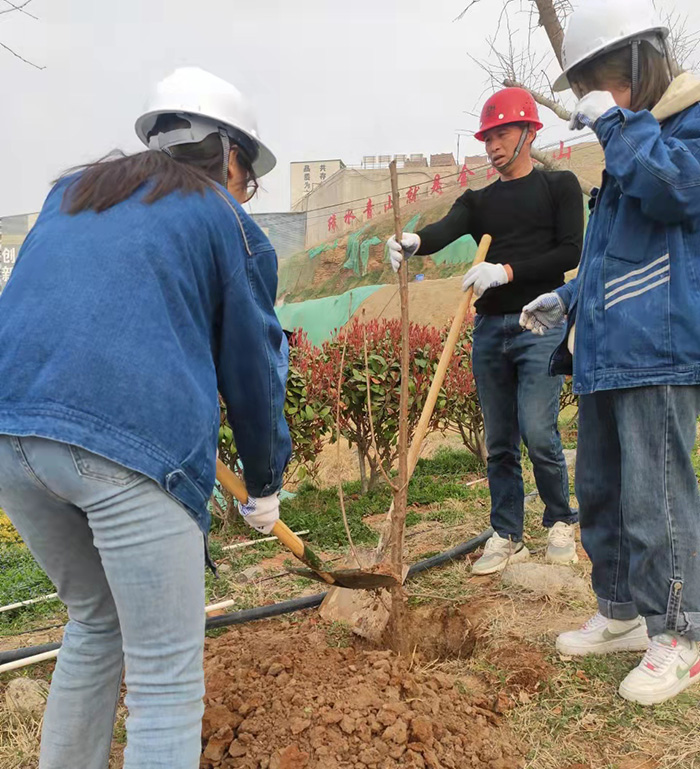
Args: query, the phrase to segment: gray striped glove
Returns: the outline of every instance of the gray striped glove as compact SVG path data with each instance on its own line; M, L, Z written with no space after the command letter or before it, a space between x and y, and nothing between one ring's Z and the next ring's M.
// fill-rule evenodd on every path
M562 299L557 293L552 292L541 295L523 308L520 319L521 327L541 336L547 331L564 324L567 310Z

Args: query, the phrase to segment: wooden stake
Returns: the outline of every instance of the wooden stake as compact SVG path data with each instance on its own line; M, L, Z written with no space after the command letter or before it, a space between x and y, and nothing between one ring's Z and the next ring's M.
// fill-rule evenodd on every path
M408 455L408 481L412 477L431 421L434 409L455 349L461 335L464 322L473 304L473 288L470 288L463 296L457 311L447 338L418 424L414 432L412 441ZM385 551L393 537L392 521L394 516L394 505L392 504L382 533L377 551L380 557ZM485 260L492 242L491 235L485 234L481 240L472 266L476 266Z
M395 574L401 575L403 567L404 532L407 507L408 467L408 409L409 387L409 314L408 269L407 259L404 258L399 270L399 286L401 313L401 379L399 429L399 470L398 489L395 495L395 511L392 520L391 549L391 562ZM402 239L402 228L400 216L398 177L395 159L389 166L390 171L396 240L400 243Z

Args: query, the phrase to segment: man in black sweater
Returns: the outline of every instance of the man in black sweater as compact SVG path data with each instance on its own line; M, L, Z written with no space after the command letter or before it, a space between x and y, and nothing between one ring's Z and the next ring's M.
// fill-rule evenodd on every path
M433 254L467 233L477 241L488 232L494 239L486 262L471 269L464 278L463 290L473 286L477 300L473 340L473 367L485 423L493 534L472 572L489 575L530 556L523 542L524 500L520 446L521 437L527 446L539 493L545 505L543 524L550 530L546 560L556 563L571 563L577 560L574 532L578 514L570 508L568 474L558 428L559 398L564 379L548 376L549 357L562 339L559 329L537 336L524 332L519 323L521 308L540 295L564 284L564 273L579 265L583 235L583 200L579 183L572 172L546 172L534 169L530 149L541 124L533 97L521 89L505 89L489 99L481 115L481 130L475 136L485 142L487 155L500 177L493 185L461 195L445 218L413 234L403 233L401 245L393 237L388 243L393 267L397 270L404 256Z

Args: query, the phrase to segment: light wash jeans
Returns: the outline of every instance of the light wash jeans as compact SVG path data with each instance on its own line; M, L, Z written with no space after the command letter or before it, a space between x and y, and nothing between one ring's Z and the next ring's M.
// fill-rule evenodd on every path
M544 505L543 526L550 529L556 522L577 523L577 512L570 507L568 472L558 428L562 377L550 377L548 369L550 357L561 340L561 330L557 329L540 336L522 329L519 322L520 314L477 315L473 337L473 369L484 418L488 459L488 475L491 498L491 526L501 536L519 542L523 537L524 515L524 490L521 465L521 437L527 447L533 467L537 488Z
M43 726L39 769L107 769L117 701L125 667L128 716L124 769L198 769L201 749L201 721L203 713L204 573L204 548L202 532L183 508L150 479L77 447L37 438L19 438L0 435L0 503L38 562L53 581L70 614L52 681Z
M661 385L599 392L580 397L576 490L580 505L581 540L593 564L592 583L603 616L626 621L640 615L645 616L650 637L670 630L700 642L700 496L691 457L696 439L697 421L700 410L700 386L665 386Z

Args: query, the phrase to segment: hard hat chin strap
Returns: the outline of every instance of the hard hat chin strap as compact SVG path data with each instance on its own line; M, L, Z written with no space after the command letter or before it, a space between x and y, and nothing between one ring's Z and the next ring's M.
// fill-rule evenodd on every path
M229 159L231 147L230 139L225 129L219 128L219 134L221 139L223 152L222 184L226 188L228 184L228 175Z
M636 39L631 42L632 50L632 66L631 89L631 104L633 104L639 87L639 51L641 40Z
M521 153L529 134L529 125L526 125L522 130L521 136L512 158L505 164L501 166L494 166L495 169L501 173L509 169L518 159Z
M645 38L633 39L630 44L632 49L631 60L631 104L634 105L636 96L639 90L640 82L640 47L644 39L650 43L665 59L670 78L674 78L674 67L670 49L665 39L659 35Z

